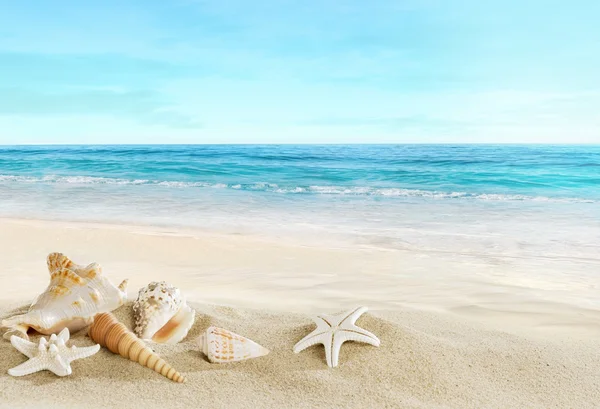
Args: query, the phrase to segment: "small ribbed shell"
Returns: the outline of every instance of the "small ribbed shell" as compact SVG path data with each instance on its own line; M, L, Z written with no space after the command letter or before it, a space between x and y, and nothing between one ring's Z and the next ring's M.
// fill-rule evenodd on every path
M139 338L159 343L176 344L186 337L195 320L195 311L187 305L185 299L179 289L165 282L152 282L140 290L137 298L133 305L135 324L134 332Z
M222 363L239 361L263 356L267 355L270 351L262 346L247 338L224 329L212 326L207 329L196 341L202 351L212 363Z
M181 383L187 380L169 364L164 361L159 355L147 347L145 343L129 330L110 313L103 313L98 315L94 318L94 322L89 329L89 335L92 340L113 352L149 368L173 381Z

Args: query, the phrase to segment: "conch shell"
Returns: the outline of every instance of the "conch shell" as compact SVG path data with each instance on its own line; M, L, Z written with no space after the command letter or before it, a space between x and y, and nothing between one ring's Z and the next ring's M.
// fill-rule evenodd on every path
M195 320L195 311L187 305L185 299L178 288L172 286L163 281L161 282L152 282L140 290L137 298L133 306L135 321L134 331L139 338L159 343L176 344L186 337Z
M196 341L202 351L212 363L222 363L239 361L263 356L267 355L270 351L251 340L227 330L211 326L199 337Z
M92 325L90 326L88 334L93 341L108 349L113 352L149 368L175 382L181 383L187 380L169 364L164 361L161 357L145 345L143 341L136 337L136 335L126 328L124 324L118 321L114 315L110 313L103 313L96 316Z
M97 313L112 311L122 305L127 298L126 287L128 280L124 280L117 288L101 274L101 265L94 263L84 266L77 265L61 253L50 253L47 258L47 263L50 275L50 283L44 292L34 300L26 314L18 315L2 321L1 326L9 329L4 335L4 339L9 339L12 334L28 340L27 331L31 328L42 334L47 335L58 333L66 327L72 333L81 330L90 324Z

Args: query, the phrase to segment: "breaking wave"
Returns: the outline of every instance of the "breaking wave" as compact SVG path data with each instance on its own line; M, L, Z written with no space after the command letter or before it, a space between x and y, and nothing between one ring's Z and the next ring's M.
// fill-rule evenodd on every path
M461 192L449 192L389 187L345 186L279 186L278 184L262 182L254 183L237 183L233 184L181 181L168 181L141 179L133 179L81 176L64 176L52 175L40 177L13 175L0 175L0 183L5 184L14 183L33 184L37 183L50 184L97 185L113 185L154 186L168 188L204 188L270 192L278 194L308 194L383 197L418 197L434 199L472 199L492 201L527 201L569 203L596 203L596 200L568 197L527 196L529 195Z

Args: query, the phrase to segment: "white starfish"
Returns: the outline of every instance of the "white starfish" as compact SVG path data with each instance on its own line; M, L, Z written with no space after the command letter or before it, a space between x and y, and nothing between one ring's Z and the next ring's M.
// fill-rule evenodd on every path
M72 371L70 364L72 361L88 357L98 352L100 348L99 344L89 347L78 348L75 346L67 347L66 344L70 337L69 329L65 328L58 335L52 334L48 342L43 336L37 345L15 335L11 336L11 344L18 350L31 359L16 367L8 370L9 375L17 377L31 374L43 370L49 370L59 376L71 375Z
M316 344L323 344L325 348L326 360L329 367L336 367L338 364L339 351L343 343L347 341L353 341L367 343L378 347L381 341L373 334L355 325L354 325L358 318L369 309L366 307L359 307L359 308L337 315L328 315L322 314L313 319L318 326L315 330L300 341L294 347L294 352L298 353L307 348Z

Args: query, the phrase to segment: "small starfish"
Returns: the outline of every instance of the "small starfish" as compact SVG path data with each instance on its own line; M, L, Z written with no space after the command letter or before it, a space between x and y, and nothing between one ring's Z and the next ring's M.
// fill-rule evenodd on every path
M37 345L15 335L11 336L11 344L19 351L31 359L16 367L8 370L9 375L17 377L31 374L43 370L48 370L59 376L71 375L72 371L70 363L75 360L85 358L95 354L99 351L100 345L78 348L75 345L69 348L65 345L70 337L69 329L65 328L58 335L52 334L49 341L42 337Z
M358 318L369 309L366 307L359 307L359 308L337 315L320 315L313 319L318 326L315 330L300 341L294 347L294 352L298 353L307 348L316 344L323 344L325 348L326 360L329 367L336 367L338 364L339 351L343 343L347 341L353 341L367 343L378 347L381 341L373 334L355 325L354 325Z

